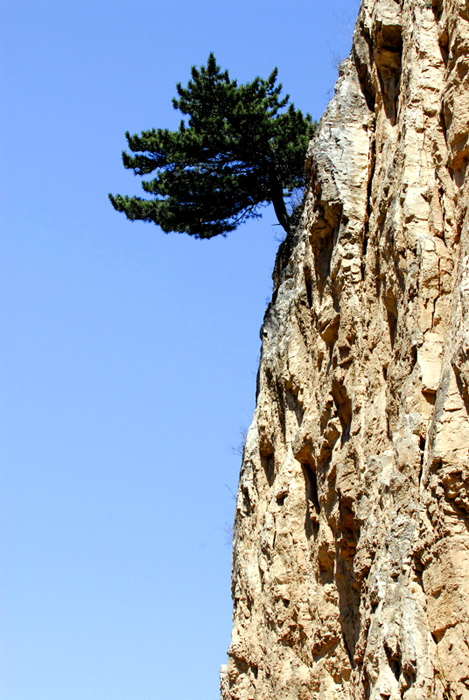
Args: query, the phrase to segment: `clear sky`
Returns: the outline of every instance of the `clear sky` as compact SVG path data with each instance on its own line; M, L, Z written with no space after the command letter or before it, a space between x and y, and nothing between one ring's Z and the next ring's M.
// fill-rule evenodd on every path
M106 193L139 193L139 181L120 164L125 131L176 126L180 117L171 107L176 81L187 82L191 64L202 65L213 50L220 65L242 82L279 68L279 77L296 106L319 118L331 96L339 59L348 55L358 0L225 0L126 0L80 0L18 0L3 3L1 15L1 124L0 401L1 449L0 500L0 697L4 700L218 700L218 666L225 662L231 627L229 528L232 522L240 459L235 449L252 417L260 345L259 330L271 289L271 275L279 231L270 207L262 219L243 226L227 238L199 241L178 234L166 235L151 224L129 222L111 208Z

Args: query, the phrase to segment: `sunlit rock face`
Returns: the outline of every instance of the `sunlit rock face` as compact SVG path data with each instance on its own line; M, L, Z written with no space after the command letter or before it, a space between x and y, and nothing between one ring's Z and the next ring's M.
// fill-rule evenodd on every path
M342 64L336 90L308 152L307 167L310 181L301 222L280 248L274 273L274 294L263 324L256 412L246 440L237 501L234 535L233 581L234 623L228 664L221 669L222 700L449 699L469 698L469 224L466 170L469 157L469 1L456 0L362 0L350 58Z

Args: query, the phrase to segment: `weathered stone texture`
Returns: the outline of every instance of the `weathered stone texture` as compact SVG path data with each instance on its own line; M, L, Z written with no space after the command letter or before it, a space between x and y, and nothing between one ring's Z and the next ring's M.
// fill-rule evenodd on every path
M234 625L228 665L222 668L222 700L444 699L469 698L469 237L467 166L469 155L469 0L362 0L351 56L341 67L335 93L308 152L310 182L301 225L280 247L274 274L274 295L265 317L256 411L245 445L235 519L233 573Z

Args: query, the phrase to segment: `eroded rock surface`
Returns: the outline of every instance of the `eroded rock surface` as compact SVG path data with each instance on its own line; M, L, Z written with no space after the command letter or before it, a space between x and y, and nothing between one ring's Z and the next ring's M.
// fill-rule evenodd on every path
M469 158L469 1L463 0L362 0L351 56L342 66L335 93L308 154L309 189L300 226L280 247L274 274L274 295L265 317L256 411L245 445L235 519L233 574L234 625L228 665L222 668L222 700L440 699L469 698L469 235L467 165Z

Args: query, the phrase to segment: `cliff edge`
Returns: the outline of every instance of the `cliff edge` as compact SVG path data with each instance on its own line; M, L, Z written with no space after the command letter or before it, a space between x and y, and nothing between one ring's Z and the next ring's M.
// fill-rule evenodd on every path
M334 96L311 143L307 164L310 180L299 227L281 244L274 273L274 294L261 332L263 344L258 379L257 406L245 445L235 517L233 567L234 623L228 663L221 671L222 700L463 699L469 698L469 237L467 165L469 158L469 0L362 0L350 57L342 64Z

